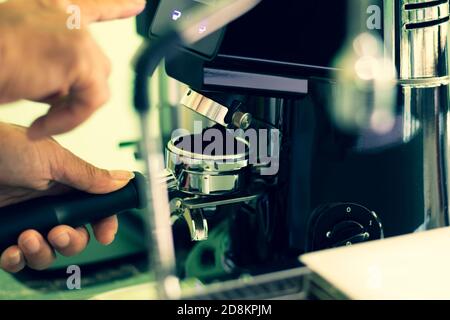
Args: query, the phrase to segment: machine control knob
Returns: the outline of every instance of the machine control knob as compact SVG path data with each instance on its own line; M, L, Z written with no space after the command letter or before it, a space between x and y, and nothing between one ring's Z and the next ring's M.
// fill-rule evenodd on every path
M308 227L308 235L306 251L313 251L342 246L350 245L372 240L381 239L383 236L383 230L382 225L377 215L372 211L360 205L352 203L335 203L320 206L312 213Z
M361 224L355 221L343 221L334 226L332 230L327 233L327 237L337 246L349 245L365 241L369 239L370 235Z

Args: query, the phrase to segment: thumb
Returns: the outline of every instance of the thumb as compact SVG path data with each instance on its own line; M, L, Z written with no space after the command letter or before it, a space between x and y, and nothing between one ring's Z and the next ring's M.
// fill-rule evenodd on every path
M102 1L94 0L72 0L71 3L78 6L82 15L82 19L89 23L90 22L104 21L131 17L136 15L143 11L146 4L146 0L100 0Z
M53 175L54 181L88 193L99 194L109 193L120 189L127 185L130 180L134 178L134 173L127 171L118 170L116 171L110 171L93 166L65 149L64 148L59 163Z

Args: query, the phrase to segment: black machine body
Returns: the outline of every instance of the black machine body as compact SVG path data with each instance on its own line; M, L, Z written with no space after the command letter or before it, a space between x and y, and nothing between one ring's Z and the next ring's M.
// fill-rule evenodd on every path
M234 268L251 269L256 266L262 269L294 263L301 253L410 233L420 229L425 223L423 187L423 142L419 130L405 139L403 135L405 122L401 119L403 112L400 100L398 110L399 120L390 132L378 135L371 132L348 133L337 128L330 119L328 109L335 85L332 77L337 71L332 63L346 42L348 21L347 1L263 0L259 6L224 29L203 40L198 46L180 48L178 54L165 63L168 75L188 85L197 92L216 101L226 101L228 97L237 97L243 111L281 131L279 170L261 199L251 207L235 206L218 209L227 220L229 243L222 253ZM175 16L194 2L190 0L164 0L158 5L156 0L140 18L139 31L145 37L157 37L161 19L173 24ZM372 4L380 9L383 20L383 1L373 0ZM379 32L382 39L385 33L382 27Z

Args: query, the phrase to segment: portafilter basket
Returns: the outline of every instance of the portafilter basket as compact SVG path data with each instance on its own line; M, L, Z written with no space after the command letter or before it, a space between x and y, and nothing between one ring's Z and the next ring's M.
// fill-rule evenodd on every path
M211 155L193 151L183 147L180 142L184 139L192 139L194 135L173 137L166 146L166 177L169 187L188 194L202 196L223 196L241 191L246 187L247 174L249 166L249 144L245 139L238 137L234 137L235 141L235 145L241 146L231 153Z

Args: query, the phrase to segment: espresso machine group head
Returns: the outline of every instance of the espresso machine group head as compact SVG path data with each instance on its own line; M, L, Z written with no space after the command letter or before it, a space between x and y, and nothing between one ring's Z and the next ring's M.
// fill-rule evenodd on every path
M173 138L167 146L167 174L165 178L175 196L170 195L171 213L187 218L192 239L205 241L197 243L186 261L185 275L203 277L225 273L279 269L296 264L298 255L306 252L347 245L448 225L448 66L448 33L449 1L407 0L351 0L331 1L263 0L258 6L240 18L196 43L178 47L166 61L167 74L190 87L180 103L217 124L212 128L227 136L231 131L244 147L244 152L205 154L205 147L194 151L191 147L180 147L180 136ZM153 39L163 38L167 25L181 23L192 6L208 6L208 1L165 0L153 2L138 19L140 35ZM270 157L263 157L258 153L250 162L254 145L265 146ZM197 25L200 34L209 28L208 20ZM276 163L277 169L269 175L264 170ZM249 139L249 131L258 133L256 140ZM349 59L341 58L348 52L357 52ZM199 266L217 273L201 272ZM204 140L208 127L199 133ZM345 126L349 119L358 126ZM194 140L194 135L185 135L186 140ZM375 62L380 63L381 69L373 68ZM214 228L208 228L208 221L213 221Z

